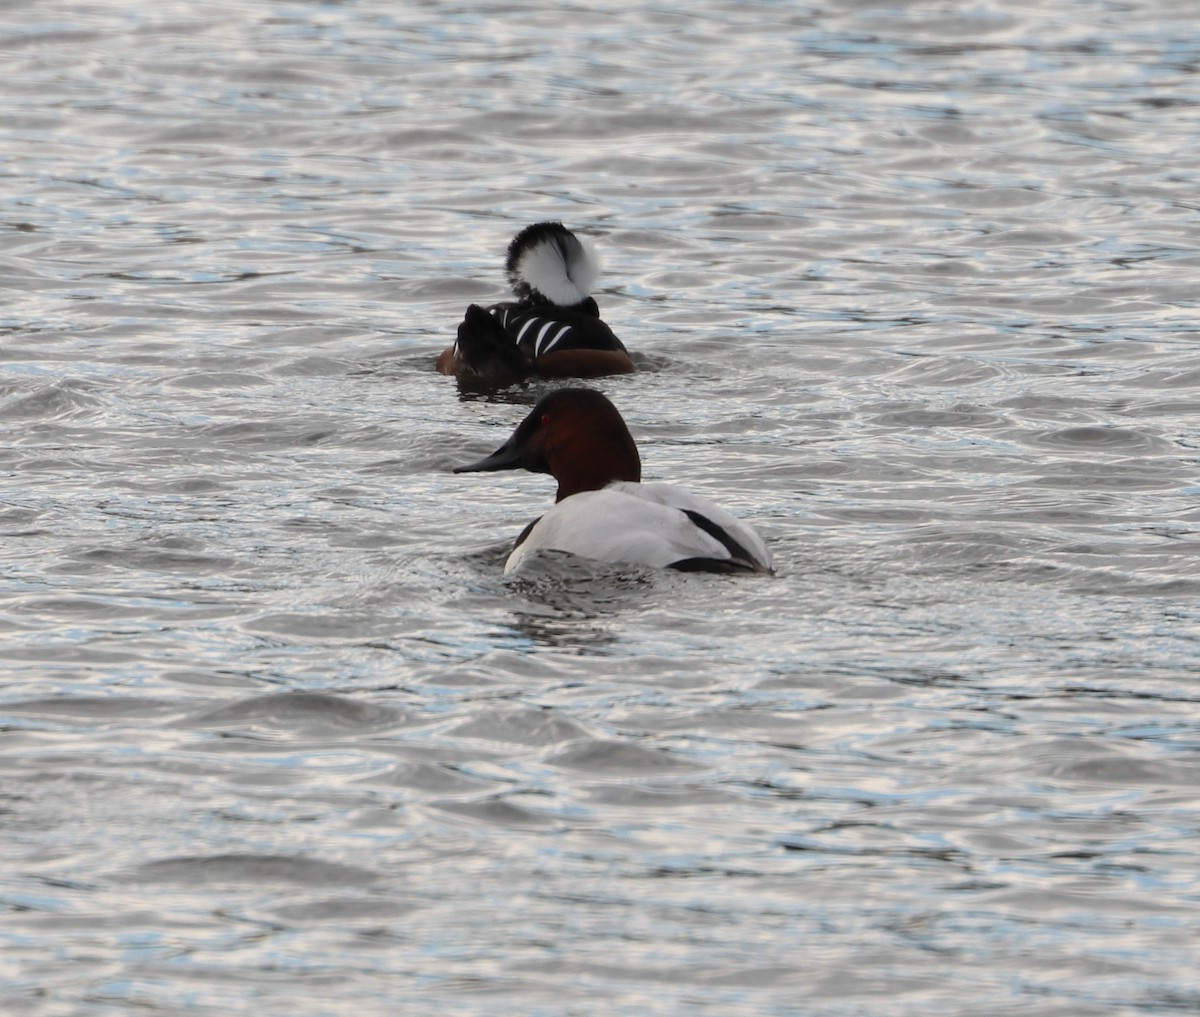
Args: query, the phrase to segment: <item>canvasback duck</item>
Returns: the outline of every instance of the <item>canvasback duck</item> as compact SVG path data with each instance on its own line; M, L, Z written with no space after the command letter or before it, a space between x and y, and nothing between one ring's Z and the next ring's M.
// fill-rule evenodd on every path
M633 372L634 365L621 341L601 319L598 307L590 292L599 275L599 262L591 248L559 222L542 222L528 226L514 237L506 253L505 272L517 300L484 307L469 305L454 344L438 355L437 370L467 380L476 379L504 383L532 376L557 377L592 377Z
M772 559L761 538L751 528L706 499L670 484L641 482L641 464L636 444L616 407L600 392L581 388L563 388L543 396L500 449L476 463L455 468L456 473L520 469L551 474L558 483L555 505L520 534L503 570L511 574L535 550L561 550L604 562L631 563L690 571L771 573Z

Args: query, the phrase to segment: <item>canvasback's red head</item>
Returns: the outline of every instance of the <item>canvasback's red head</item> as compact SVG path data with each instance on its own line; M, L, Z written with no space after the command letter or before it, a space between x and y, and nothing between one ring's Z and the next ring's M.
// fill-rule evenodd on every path
M563 388L543 396L503 446L477 463L455 468L456 473L520 469L551 474L558 482L557 502L578 492L599 489L614 481L640 482L640 460L635 442L615 406L600 392L582 388Z

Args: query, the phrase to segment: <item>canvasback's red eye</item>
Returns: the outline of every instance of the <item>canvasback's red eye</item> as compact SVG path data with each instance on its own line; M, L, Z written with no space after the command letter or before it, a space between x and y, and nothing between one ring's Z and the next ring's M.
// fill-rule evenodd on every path
M545 426L549 424L551 419L550 415L546 413L542 413L540 420L541 426Z

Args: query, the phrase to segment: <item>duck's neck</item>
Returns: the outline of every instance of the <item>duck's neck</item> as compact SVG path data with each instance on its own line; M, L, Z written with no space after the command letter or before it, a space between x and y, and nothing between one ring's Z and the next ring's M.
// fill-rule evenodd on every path
M554 451L550 470L558 481L557 502L582 491L598 490L615 481L641 482L640 459L635 442L623 422L618 417L614 425L609 422L597 422L589 432L578 431L572 439L562 442Z

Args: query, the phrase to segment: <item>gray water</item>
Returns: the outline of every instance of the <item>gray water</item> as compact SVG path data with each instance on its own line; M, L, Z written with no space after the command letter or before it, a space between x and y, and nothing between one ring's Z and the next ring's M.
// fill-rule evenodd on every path
M24 1016L196 1015L1143 1015L1200 1011L1200 169L1200 36L1190 4L1091 0L877 3L466 3L65 0L0 9L3 74L0 258L0 550L0 1012ZM752 521L777 557L775 578L675 575L547 557L528 576L503 578L506 545L553 497L547 476L450 474L500 443L542 388L464 394L431 367L469 302L502 298L501 255L518 227L549 217L589 234L606 261L598 301L642 370L600 383L631 423L650 478L684 483Z

